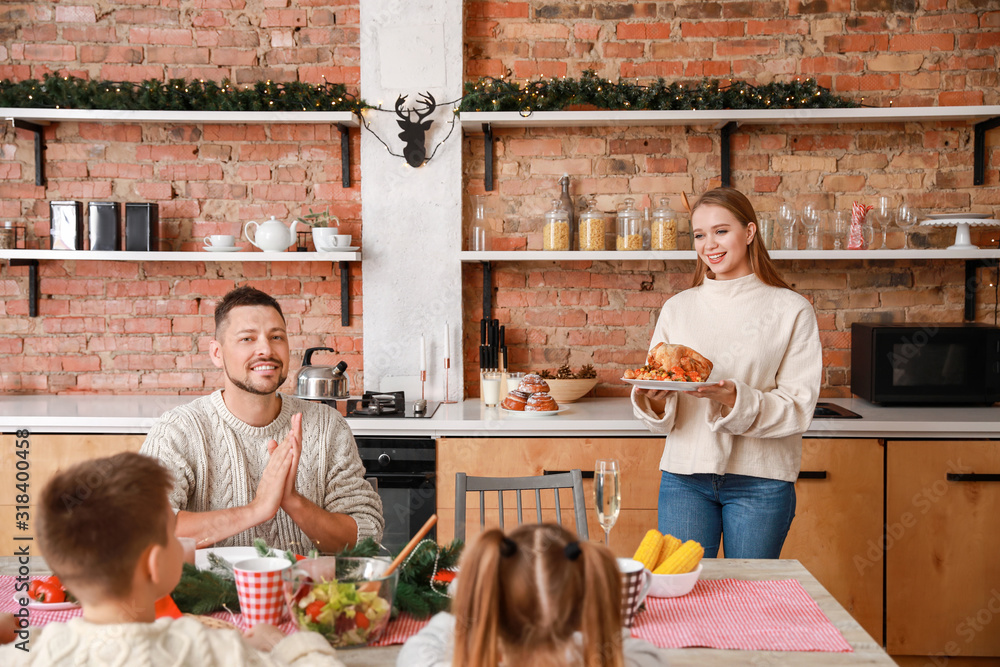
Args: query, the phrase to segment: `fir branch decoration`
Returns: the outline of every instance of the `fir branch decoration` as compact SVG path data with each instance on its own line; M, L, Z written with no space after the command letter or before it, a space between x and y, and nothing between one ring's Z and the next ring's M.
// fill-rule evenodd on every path
M535 111L558 111L572 105L586 105L609 110L691 110L835 108L860 106L852 100L834 95L811 79L785 83L777 82L756 86L740 80L730 80L725 84L717 79L705 79L696 84L666 83L662 78L646 86L621 80L617 83L598 77L593 70L587 70L580 78L540 79L522 85L510 80L484 77L475 82L467 82L460 111L517 111L525 115Z
M241 88L227 79L219 83L212 81L176 79L161 81L151 79L139 83L81 79L77 77L46 74L42 81L32 79L16 82L9 80L0 81L0 107L26 108L207 111L348 111L356 113L370 105L348 93L344 84L331 83L317 84L263 81Z
M434 582L433 577L441 570L454 569L457 565L465 542L456 540L447 546L439 546L429 540L425 542L435 548L424 548L418 545L401 568L395 596L395 606L417 618L425 618L450 607L450 599L445 592L448 585Z
M235 613L241 611L234 580L221 577L212 570L199 570L193 565L184 562L181 579L171 595L181 612L199 615L209 614L220 609L227 609Z

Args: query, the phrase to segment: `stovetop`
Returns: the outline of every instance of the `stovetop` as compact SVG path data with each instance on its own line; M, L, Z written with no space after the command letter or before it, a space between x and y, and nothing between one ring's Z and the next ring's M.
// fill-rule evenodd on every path
M439 402L433 401L426 401L426 411L422 413L415 413L414 406L417 401L407 401L403 392L374 392L366 391L362 397L350 397L346 399L307 399L323 403L338 410L344 417L353 418L430 418L437 409Z

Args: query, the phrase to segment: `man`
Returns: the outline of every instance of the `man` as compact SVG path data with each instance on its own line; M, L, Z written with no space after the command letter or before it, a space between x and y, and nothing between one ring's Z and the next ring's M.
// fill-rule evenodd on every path
M276 300L259 290L244 286L229 292L215 308L215 337L209 344L210 360L224 372L224 388L164 414L149 432L140 452L160 459L173 472L176 482L169 498L177 513L177 535L195 538L198 546L247 546L260 537L270 546L305 553L314 547L325 552L337 551L365 537L381 538L384 522L380 498L367 481L353 436L343 417L333 408L275 393L286 379L289 362L289 344L284 317Z

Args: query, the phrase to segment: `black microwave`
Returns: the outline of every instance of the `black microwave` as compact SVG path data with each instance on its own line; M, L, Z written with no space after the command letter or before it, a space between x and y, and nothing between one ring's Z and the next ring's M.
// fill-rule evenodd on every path
M853 323L851 331L851 389L854 394L873 403L894 405L992 405L1000 400L1000 327L978 323L924 324L871 324Z

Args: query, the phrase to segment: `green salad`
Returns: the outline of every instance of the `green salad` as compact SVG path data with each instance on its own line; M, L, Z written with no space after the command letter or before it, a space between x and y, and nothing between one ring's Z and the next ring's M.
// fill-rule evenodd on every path
M293 607L300 627L319 632L335 647L364 644L388 621L391 605L375 591L359 590L359 586L364 587L367 583L339 583L335 581L318 583L304 586L297 595Z

